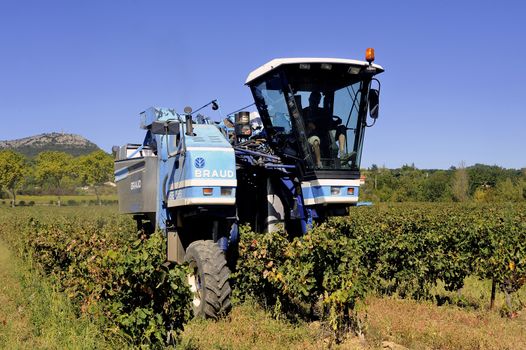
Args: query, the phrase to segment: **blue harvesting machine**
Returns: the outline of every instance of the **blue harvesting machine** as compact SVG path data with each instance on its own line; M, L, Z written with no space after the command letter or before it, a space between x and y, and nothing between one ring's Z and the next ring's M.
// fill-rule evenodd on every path
M167 242L167 262L189 263L192 272L187 277L193 295L192 307L195 315L213 318L229 312L231 290L229 280L230 271L235 268L240 224L249 224L254 231L264 233L283 227L291 238L306 233L313 223L334 216L348 215L350 208L357 205L360 183L360 165L365 128L373 125L378 116L380 82L374 77L384 69L374 63L374 50L368 48L365 61L328 58L294 58L274 59L249 74L245 84L251 89L257 111L238 111L216 123L187 106L182 114L167 108L149 108L140 114L140 126L146 134L142 144L129 144L115 149L115 178L118 188L120 212L132 214L141 233L149 234L158 229L164 232ZM215 100L202 107L219 108Z

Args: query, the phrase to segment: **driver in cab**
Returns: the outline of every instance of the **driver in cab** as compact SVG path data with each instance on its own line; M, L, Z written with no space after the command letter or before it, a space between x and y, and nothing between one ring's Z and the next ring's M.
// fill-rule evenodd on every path
M303 109L302 112L305 122L307 131L308 141L313 150L315 158L315 164L318 168L322 166L321 160L320 141L321 143L320 137L321 133L327 113L324 109L319 107L321 99L321 93L317 91L312 91L309 97L309 106Z
M341 123L341 118L331 115L329 108L325 108L319 107L321 99L321 93L317 91L312 91L309 97L309 106L303 109L302 112L306 126L307 131L308 141L313 150L315 158L315 166L318 168L322 167L321 156L321 142L329 142L328 133L332 132L332 138L338 141L339 154L342 164L346 164L352 156L345 153L346 135L346 128Z

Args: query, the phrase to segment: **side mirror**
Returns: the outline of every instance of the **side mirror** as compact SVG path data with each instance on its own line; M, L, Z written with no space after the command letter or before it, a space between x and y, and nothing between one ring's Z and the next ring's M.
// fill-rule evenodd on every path
M373 119L377 119L379 114L379 90L375 89L371 89L370 88L368 97L369 113L371 118Z
M151 130L152 134L169 135L175 135L179 134L179 121L154 121L151 126Z

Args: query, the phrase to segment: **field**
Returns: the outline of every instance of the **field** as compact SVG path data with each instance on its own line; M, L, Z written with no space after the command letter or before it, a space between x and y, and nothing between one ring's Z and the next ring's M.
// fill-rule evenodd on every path
M45 206L56 205L58 198L56 195L17 195L17 205L26 206L31 205ZM98 203L96 195L88 194L83 195L65 195L61 196L62 205L94 205ZM117 194L105 194L100 196L101 201L105 203L111 202L113 203L117 202ZM0 202L0 206L9 206L11 202L11 199L2 199Z
M402 346L418 349L526 349L526 316L523 310L526 297L526 205L497 205L409 204L357 208L349 218L337 218L314 228L306 237L289 241L282 232L258 236L244 227L237 271L233 277L235 305L231 315L218 321L191 319L188 306L189 294L183 282L187 271L185 266L162 267L164 241L159 233L148 237L137 235L133 221L128 217L118 215L114 206L82 208L69 207L1 208L0 215L1 288L0 293L0 348L105 348L174 346L184 349L245 349L394 348Z

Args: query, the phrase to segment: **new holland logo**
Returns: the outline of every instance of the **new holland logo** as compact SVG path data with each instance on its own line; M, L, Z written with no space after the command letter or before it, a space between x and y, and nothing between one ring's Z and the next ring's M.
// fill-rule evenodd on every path
M195 159L194 164L196 168L200 169L205 167L205 159L201 157L199 157Z

